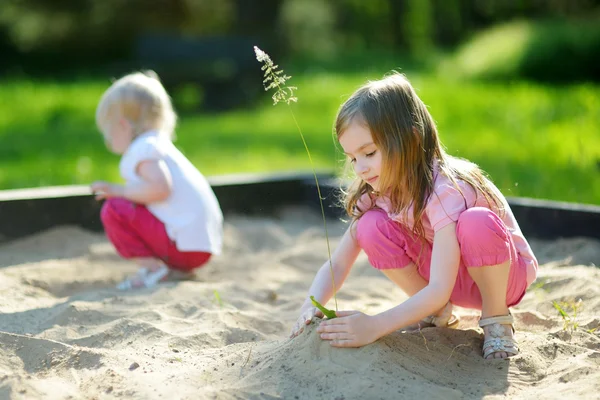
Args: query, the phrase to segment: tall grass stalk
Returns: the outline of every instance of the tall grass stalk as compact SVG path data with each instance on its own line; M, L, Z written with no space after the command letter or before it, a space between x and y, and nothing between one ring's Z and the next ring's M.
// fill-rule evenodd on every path
M286 103L299 133L303 144L307 153L315 181L317 189L322 216L327 246L329 266L335 307L336 311L338 310L336 290L331 256L331 252L323 201L316 171L308 146L300 126L290 105L293 102L297 102L297 97L293 95L297 87L285 85L291 77L286 75L282 69L279 69L278 65L274 64L269 55L256 46L254 46L257 61L262 64L261 69L264 73L264 78L263 83L265 91L276 90L272 96L274 106L281 102Z

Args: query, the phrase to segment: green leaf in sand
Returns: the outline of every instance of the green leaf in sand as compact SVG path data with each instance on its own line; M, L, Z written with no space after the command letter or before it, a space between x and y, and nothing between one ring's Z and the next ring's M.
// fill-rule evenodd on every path
M334 310L330 310L321 305L314 297L315 296L310 296L311 301L313 305L319 309L328 319L331 319L336 318L336 314Z

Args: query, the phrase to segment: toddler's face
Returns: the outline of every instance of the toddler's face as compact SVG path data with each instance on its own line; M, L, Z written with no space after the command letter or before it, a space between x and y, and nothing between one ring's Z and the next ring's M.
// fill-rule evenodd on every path
M381 171L382 160L381 153L373 141L371 132L367 127L359 123L353 122L348 127L343 133L339 139L340 144L349 158L357 175L373 188L373 190L378 191L379 185L379 178Z
M133 139L133 131L128 121L123 118L114 118L108 120L102 130L105 138L105 142L109 150L117 154L124 154L131 143Z

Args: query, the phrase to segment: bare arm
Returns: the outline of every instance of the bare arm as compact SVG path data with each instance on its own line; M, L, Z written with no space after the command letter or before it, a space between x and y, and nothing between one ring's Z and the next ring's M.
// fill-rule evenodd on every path
M165 161L147 160L139 163L136 169L137 174L142 178L142 182L125 185L124 192L124 197L134 202L145 204L163 201L169 197L172 187L172 178Z
M323 316L313 305L310 299L311 295L322 304L326 304L331 298L333 294L332 279L332 270L336 291L340 288L348 275L360 251L360 248L353 234L355 230L355 225L351 225L344 234L340 243L334 252L331 258L333 268L330 269L329 260L320 268L315 277L300 311L300 315L291 331L292 338L303 331L305 325L309 324L314 316Z
M148 204L162 201L168 198L172 189L172 178L167 166L164 161L150 160L144 160L137 165L136 171L142 181L123 185L113 184L101 181L93 183L91 187L93 191L98 199L114 197L123 197L136 203L143 204Z
M354 225L348 228L344 234L340 243L335 250L332 256L333 272L333 277L336 292L342 285L349 273L360 252L360 248L353 234ZM329 261L326 261L317 273L309 290L309 294L315 297L320 303L325 304L330 300L333 295L332 278L332 270L329 265ZM304 304L311 303L310 298L307 296Z

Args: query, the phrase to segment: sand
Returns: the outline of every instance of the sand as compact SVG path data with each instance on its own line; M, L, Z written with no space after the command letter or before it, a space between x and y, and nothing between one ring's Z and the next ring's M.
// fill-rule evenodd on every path
M214 259L191 280L164 283L155 288L121 293L113 286L136 267L119 259L103 235L71 227L61 227L0 246L0 399L247 399L378 399L425 398L429 399L564 398L600 398L600 329L590 332L600 324L600 268L600 242L588 239L573 239L550 242L531 241L542 265L539 278L514 312L522 353L509 361L486 361L481 358L482 333L476 326L477 316L472 310L458 309L462 321L459 330L431 328L412 333L398 332L360 349L335 349L320 340L312 327L293 341L287 337L313 276L326 257L326 245L320 216L304 209L287 209L272 218L229 216L226 226L226 246L223 255ZM376 313L403 301L406 297L360 256L338 299L340 308ZM551 301L576 302L581 299L575 330L566 326ZM346 225L334 220L328 222L333 247Z

